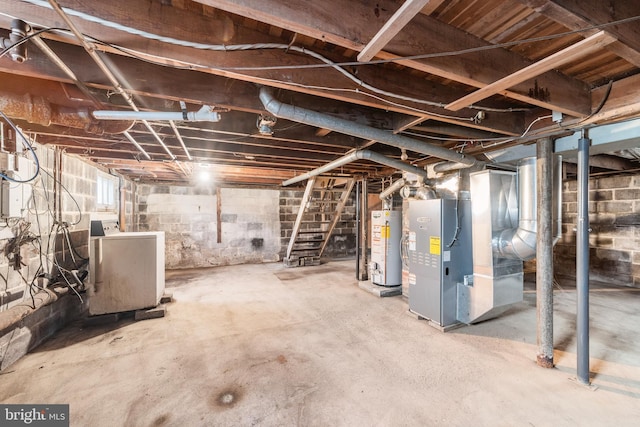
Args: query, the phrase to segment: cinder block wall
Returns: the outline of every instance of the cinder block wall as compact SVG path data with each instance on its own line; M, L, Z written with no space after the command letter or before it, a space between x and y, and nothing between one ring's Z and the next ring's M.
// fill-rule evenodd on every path
M40 273L57 273L56 262L67 269L79 269L88 255L89 226L91 214L97 212L95 195L97 168L75 157L57 154L53 149L45 146L37 146L37 153L41 169L39 176L28 184L10 184L31 193L30 199L24 198L21 218L11 218L6 221L7 226L0 228L0 248L3 254L0 258L0 310L5 310L17 304L21 304L35 276ZM20 261L23 265L18 271L14 267L15 263L4 254L8 244L15 247L16 237L21 235L25 238L19 246ZM54 191L54 165L58 161L61 165L61 185ZM66 237L61 231L66 227L75 252L71 255ZM100 212L100 214L117 215L117 209L110 212ZM59 218L55 211L61 205L61 212Z
M166 243L166 267L170 269L217 266L250 263L275 262L279 260L280 242L279 190L243 188L220 188L218 192L213 188L205 188L194 186L174 186L141 184L137 186L137 200L134 210L135 223L134 231L164 231Z
M590 179L589 185L589 219L592 230L590 234L590 279L597 280L624 286L640 287L640 174ZM554 272L557 277L575 278L576 234L574 230L577 222L577 181L564 182L563 201L563 234L554 251Z

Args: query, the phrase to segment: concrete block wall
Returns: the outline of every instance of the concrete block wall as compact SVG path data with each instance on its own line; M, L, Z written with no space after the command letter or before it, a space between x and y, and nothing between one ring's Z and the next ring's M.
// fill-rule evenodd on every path
M139 184L137 188L137 201L135 209L135 229L141 231L164 231L166 244L166 267L170 269L217 266L250 263L274 262L280 260L280 227L278 190L248 188L205 188L194 186L172 186ZM220 220L220 235L218 235L218 216ZM218 202L221 210L218 215Z
M34 303L37 309L33 310L27 306L16 306L11 309L12 313L6 312L2 314L11 314L10 318L0 318L0 371L4 370L42 343L70 322L80 317L87 309L87 300L80 301L76 295L68 291L60 294L49 291L41 292L34 296Z
M0 312L22 302L28 294L29 284L38 273L57 274L56 262L67 269L76 269L83 264L83 258L88 258L88 245L90 216L97 212L95 195L97 168L75 157L62 154L47 146L36 146L41 170L39 176L30 183L12 185L21 187L30 194L30 198L24 197L21 217L8 219L5 227L0 227L0 248L3 254L8 245L16 245L18 236L22 236L21 241L11 258L4 255L0 257ZM60 164L62 186L55 186L54 181L54 164ZM68 226L68 237L76 251L71 254L67 239L58 220ZM23 265L19 270L15 270L17 252ZM59 217L54 212L59 205L62 209ZM117 209L112 212L99 212L103 214L117 215ZM0 157L8 157L10 154L0 154ZM40 248L46 255L41 257Z
M355 190L353 190L342 212L323 255L332 258L337 258L355 256L356 250L356 219ZM281 231L281 246L280 257L285 258L286 251L304 192L302 189L287 189L281 190L279 195Z
M121 179L120 182L121 186L120 191L120 199L121 207L119 220L121 228L125 231L136 231L137 224L136 223L137 195L137 183L135 183L126 179Z
M627 175L623 176L596 178L589 181L589 219L592 230L590 234L590 278L597 280L624 286L640 287L640 175ZM563 234L554 251L555 275L559 277L575 278L576 235L574 229L577 223L577 181L564 182L563 201Z

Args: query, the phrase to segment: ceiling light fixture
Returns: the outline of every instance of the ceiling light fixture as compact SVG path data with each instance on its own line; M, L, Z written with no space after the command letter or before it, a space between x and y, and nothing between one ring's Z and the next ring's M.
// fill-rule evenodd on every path
M261 135L266 135L270 136L273 135L273 127L277 122L277 118L272 116L260 115L257 121L257 126L258 130Z
M13 19L11 22L11 31L8 38L0 37L0 48L11 48L9 52L12 60L19 63L24 63L27 59L27 46L24 40L30 27L23 21L19 19Z

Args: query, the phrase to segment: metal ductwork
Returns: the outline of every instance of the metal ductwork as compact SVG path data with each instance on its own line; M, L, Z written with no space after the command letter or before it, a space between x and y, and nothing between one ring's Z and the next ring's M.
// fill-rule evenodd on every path
M393 193L397 191L405 185L405 179L401 178L397 180L386 189L382 191L379 195L379 198L383 201L384 201L390 197Z
M535 157L521 160L518 164L517 181L517 197L518 203L517 218L518 228L506 229L493 239L493 249L501 257L526 261L536 257L537 214L536 175L536 161ZM553 186L553 208L554 236L553 245L557 242L561 235L561 196L562 192L561 183L561 160L557 155L554 161ZM498 215L508 214L499 211Z
M117 134L125 132L132 127L134 121L126 121L98 122L93 120L88 110L71 108L62 106L48 102L45 98L26 94L20 95L5 92L0 97L0 110L12 118L24 120L30 123L46 126L55 125L78 129L82 129L90 133L98 135L107 134Z
M510 216L512 222L517 218L517 228L505 229L493 238L493 250L497 256L510 259L529 260L536 257L536 235L537 229L536 198L536 159L532 157L520 161L518 165L517 178L517 193L515 193L518 207L517 211L509 211L509 206L501 203L497 203L497 214L502 217ZM500 197L501 201L506 199ZM512 197L507 196L507 200Z
M379 197L383 203L383 209L392 209L392 202L391 197L393 193L399 190L404 186L406 181L402 177L393 183L386 189L382 191L379 195Z
M476 165L479 161L473 157L400 135L330 116L322 113L282 103L273 97L270 89L263 86L260 90L260 99L266 110L277 117L322 128L368 140L374 140L384 144L438 158L470 166Z
M486 163L481 161L477 161L476 165L468 165L463 163L455 162L444 162L436 164L433 167L434 172L439 173L443 173L460 170L461 169L466 169L472 167L478 169L482 169Z
M472 208L473 276L464 284L458 284L458 306L457 320L466 323L474 323L498 316L514 304L522 300L523 290L523 261L533 259L536 255L537 211L536 184L536 158L527 158L519 161L517 173L508 171L488 170L470 174L470 184ZM554 171L553 181L554 244L558 240L561 230L561 161L557 156Z
M281 185L287 186L330 171L357 160L368 160L396 169L409 172L426 178L427 173L422 169L408 164L401 161L389 158L381 154L368 150L358 150L337 159L325 165L303 174L285 181Z

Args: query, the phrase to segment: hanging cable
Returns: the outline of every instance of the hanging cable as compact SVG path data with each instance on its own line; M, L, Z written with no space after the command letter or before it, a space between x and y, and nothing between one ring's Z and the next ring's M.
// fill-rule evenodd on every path
M0 177L12 182L19 183L27 183L34 180L38 175L40 171L40 165L39 160L33 148L26 138L22 132L5 113L0 110L0 115L13 129L16 134L16 140L19 137L23 146L29 150L34 160L36 168L34 175L27 179L21 180L10 177L5 174L0 173Z

